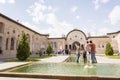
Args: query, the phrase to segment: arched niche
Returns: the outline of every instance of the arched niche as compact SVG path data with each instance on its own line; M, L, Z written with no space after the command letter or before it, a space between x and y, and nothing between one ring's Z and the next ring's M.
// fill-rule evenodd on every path
M3 33L4 31L4 23L2 22L0 22L0 33Z

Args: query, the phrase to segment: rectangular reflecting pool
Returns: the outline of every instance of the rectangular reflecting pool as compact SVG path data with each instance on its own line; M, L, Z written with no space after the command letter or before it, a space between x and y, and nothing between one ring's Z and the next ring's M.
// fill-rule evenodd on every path
M120 80L120 64L111 64L105 63L100 64L100 63L88 65L84 65L84 64L80 59L80 63L77 63L75 62L76 58L74 57L69 57L65 62L61 63L46 63L36 62L21 66L9 69L10 70L5 70L2 72L0 72L0 76L13 77L17 77L34 78L39 78L52 79L69 80Z
M89 68L85 68L85 65L81 64L71 63L35 63L27 65L17 68L16 68L9 70L9 72L24 73L31 73L35 74L33 73L37 74L35 73L40 74L44 74L57 75L55 74L60 75L75 75L80 76L78 75L82 76L81 75L91 76L89 75L96 76L107 76L120 77L120 64L95 64L91 66L93 67Z

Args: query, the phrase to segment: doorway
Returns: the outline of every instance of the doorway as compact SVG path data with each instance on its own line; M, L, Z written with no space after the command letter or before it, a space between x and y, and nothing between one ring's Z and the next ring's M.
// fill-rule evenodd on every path
M72 50L76 50L75 44L79 45L80 47L80 43L77 41L76 41L72 43Z

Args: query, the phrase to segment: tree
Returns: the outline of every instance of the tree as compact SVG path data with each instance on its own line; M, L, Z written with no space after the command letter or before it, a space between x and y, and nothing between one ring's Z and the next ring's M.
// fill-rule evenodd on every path
M39 57L40 55L41 57L43 53L42 50L38 50Z
M53 51L52 47L51 46L49 42L46 50L46 51L49 56Z
M25 34L23 34L21 40L20 40L18 45L16 57L20 60L26 60L30 55L30 48L27 38Z
M108 55L113 55L114 53L113 49L110 43L107 43L106 45L105 54Z

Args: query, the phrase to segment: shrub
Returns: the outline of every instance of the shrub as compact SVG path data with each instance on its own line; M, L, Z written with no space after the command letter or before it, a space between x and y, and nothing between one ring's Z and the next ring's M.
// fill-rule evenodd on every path
M26 60L30 55L30 49L29 44L27 38L25 34L23 34L21 40L20 40L18 45L16 57L20 60Z
M42 56L43 53L40 49L38 52L39 56Z
M113 55L114 53L113 49L110 43L107 43L106 45L105 54L108 55Z
M53 51L52 47L51 46L49 42L46 50L46 51L49 56Z

